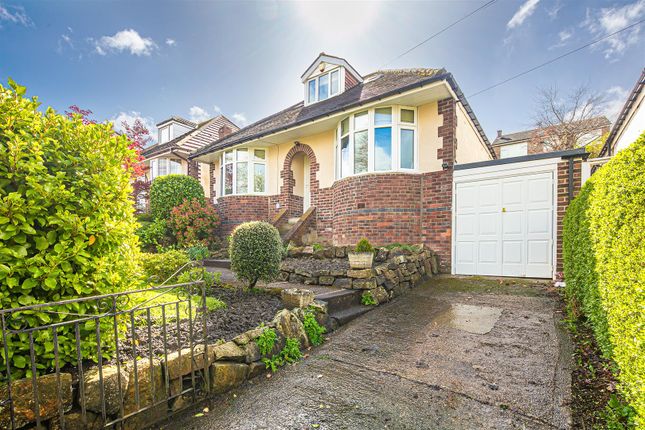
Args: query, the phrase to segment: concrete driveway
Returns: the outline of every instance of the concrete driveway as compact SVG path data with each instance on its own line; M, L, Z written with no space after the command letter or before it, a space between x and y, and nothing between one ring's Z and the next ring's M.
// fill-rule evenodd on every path
M437 277L390 303L375 309L332 334L328 343L309 352L309 356L299 364L282 369L270 379L261 376L243 386L212 401L207 416L194 417L194 410L164 427L178 429L444 429L568 428L570 421L570 346L568 338L559 327L558 297L546 285L530 281Z

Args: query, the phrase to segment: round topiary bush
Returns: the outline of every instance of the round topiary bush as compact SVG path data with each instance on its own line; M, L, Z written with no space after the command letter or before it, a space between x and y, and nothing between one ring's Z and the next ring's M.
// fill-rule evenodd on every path
M279 267L283 253L283 244L278 230L273 226L265 222L248 222L238 226L233 232L230 238L229 252L231 261L231 268L238 278L243 281L250 287L254 287L259 280L269 282L276 278L279 273Z
M36 98L24 98L25 88L10 81L11 88L0 87L0 308L5 309L110 293L131 288L137 281L138 246L135 231L137 224L131 199L130 171L123 167L135 154L130 148L128 139L115 133L110 124L84 124L80 117L69 119L50 108L43 112ZM73 320L79 315L94 315L102 312L95 301L70 304L5 316L7 324L11 329L23 329ZM11 365L12 377L17 378L30 373L29 343L25 334L10 334L7 340L9 358L0 353L0 375L6 375L7 359ZM52 330L33 331L36 366L38 373L54 367ZM57 328L61 367L76 362L75 334L73 323ZM94 320L80 324L81 352L83 359L97 360L97 343ZM109 358L113 346L109 338L114 329L111 320L104 319L101 323L103 354Z
M192 177L185 175L172 174L159 177L153 180L150 191L150 207L152 215L157 219L161 218L166 219L170 214L172 209L180 205L186 200L196 200L202 204L206 202L204 191L199 181Z

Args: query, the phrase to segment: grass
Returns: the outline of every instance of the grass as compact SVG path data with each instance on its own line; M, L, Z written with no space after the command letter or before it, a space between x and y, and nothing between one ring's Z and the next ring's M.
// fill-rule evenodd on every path
M163 314L162 305L167 304L165 307L166 321L176 321L178 309L180 319L185 319L189 317L190 310L194 319L197 309L202 305L202 297L194 295L190 296L184 293L177 291L173 291L162 294L162 291L150 291L136 294L128 304L128 308L132 308L138 306L143 309L150 307L151 319L156 322L161 322L163 318ZM227 304L216 298L206 296L206 306L209 312L221 309L226 308ZM143 310L135 312L136 317L145 319L146 312Z

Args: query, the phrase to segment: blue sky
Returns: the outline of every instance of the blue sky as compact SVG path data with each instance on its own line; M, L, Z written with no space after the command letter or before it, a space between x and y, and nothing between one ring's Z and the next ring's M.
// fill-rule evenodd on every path
M73 104L93 111L97 120L143 118L150 126L174 114L198 120L221 112L240 125L248 124L301 100L303 92L299 76L321 51L346 58L363 75L381 68L444 67L451 71L467 96L515 74L645 17L645 0L499 0L401 58L390 61L435 32L484 4L485 0L459 1L318 3L266 1L261 2L159 1L34 1L0 0L0 82L6 83L8 76L28 87L29 95L37 95L43 104L61 111ZM584 83L607 98L604 107L608 115L616 115L645 64L645 23L627 32L469 100L491 140L496 130L515 131L532 126L537 88L555 85L564 92Z

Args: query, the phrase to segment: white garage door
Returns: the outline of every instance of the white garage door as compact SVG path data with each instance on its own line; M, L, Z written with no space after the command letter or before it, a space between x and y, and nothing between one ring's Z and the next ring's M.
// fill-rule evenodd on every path
M488 179L484 176L473 180L463 179L455 184L454 219L454 255L455 273L459 274L551 278L553 273L553 234L554 194L553 172L528 174L516 174L506 177Z

